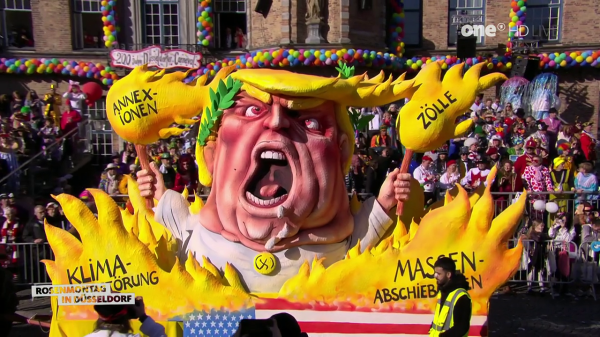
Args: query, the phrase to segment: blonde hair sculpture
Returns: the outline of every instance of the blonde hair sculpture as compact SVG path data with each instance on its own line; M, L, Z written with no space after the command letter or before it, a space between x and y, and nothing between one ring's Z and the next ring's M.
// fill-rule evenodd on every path
M229 76L242 83L241 90L253 97L267 104L272 100L271 95L283 95L297 99L289 102L297 110L313 108L327 101L334 101L338 127L352 140L354 136L354 129L348 115L348 107L365 107L380 106L418 95L428 98L448 88L462 87L458 96L459 104L451 114L447 113L443 118L452 121L443 127L448 139L454 134L464 132L471 126L470 121L454 127L454 119L471 105L477 92L489 88L499 81L506 79L503 74L495 73L480 77L479 74L486 63L481 63L472 67L462 76L463 64L450 68L442 83L440 79L441 67L436 61L427 65L414 79L406 80L405 73L396 78L391 75L387 77L382 70L377 76L370 78L365 74L353 76L345 79L340 76L331 78L294 73L282 70L266 69L244 69L238 70L233 66L222 68L208 85L208 76L204 75L187 84L181 82L190 72L177 72L166 74L164 70L158 71L148 71L146 65L136 68L126 77L115 84L107 96L108 118L117 133L127 141L139 144L150 144L158 139L181 134L185 130L171 127L173 123L185 125L196 123L192 118L200 114L211 103L211 90L216 91L220 81L226 81ZM164 97L154 102L153 111L160 111L160 114L149 113L150 117L140 118L129 123L123 122L121 113L135 97L130 88L137 88L142 92L160 92ZM205 145L195 147L200 181L203 186L212 186L212 176L204 160ZM217 120L208 141L215 141L219 125ZM350 165L350 158L343 167L346 172ZM207 114L202 114L201 123L207 119ZM432 143L426 147L436 148L440 146ZM433 128L429 132L439 133L439 129ZM401 119L406 112L404 108L400 113ZM417 151L426 149L412 148ZM412 127L409 122L406 127Z

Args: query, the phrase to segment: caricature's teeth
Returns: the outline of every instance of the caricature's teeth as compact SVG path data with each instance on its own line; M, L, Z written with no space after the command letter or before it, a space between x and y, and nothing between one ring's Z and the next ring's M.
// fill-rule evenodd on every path
M264 151L260 154L260 158L264 159L268 159L279 160L287 161L285 156L282 152L267 150L268 151Z
M286 194L282 196L270 199L264 200L257 197L248 191L246 191L246 199L256 205L265 206L270 206L275 205L280 202L287 197L287 194ZM283 217L283 211L281 208L277 210L281 213L281 217ZM278 217L279 217L279 213L278 212Z

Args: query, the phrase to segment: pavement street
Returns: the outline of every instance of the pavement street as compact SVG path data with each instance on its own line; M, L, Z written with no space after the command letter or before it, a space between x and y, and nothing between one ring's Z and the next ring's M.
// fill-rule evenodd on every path
M489 337L505 337L509 336L528 337L583 337L600 336L600 304L591 298L577 300L564 296L553 299L548 295L507 294L494 296L490 303L489 327ZM19 292L20 302L19 311L37 312L41 314L50 314L50 301L46 298L31 300L29 290ZM9 337L38 337L49 336L36 326L19 324L14 325Z

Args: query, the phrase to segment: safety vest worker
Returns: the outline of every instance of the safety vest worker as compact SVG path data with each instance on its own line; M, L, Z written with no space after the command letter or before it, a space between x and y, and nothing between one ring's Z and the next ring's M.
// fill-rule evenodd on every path
M450 258L446 257L442 257L434 263L435 276L438 286L437 304L435 308L434 317L429 333L429 337L467 337L469 334L472 309L472 303L468 291L470 287L464 275L457 273L455 262Z

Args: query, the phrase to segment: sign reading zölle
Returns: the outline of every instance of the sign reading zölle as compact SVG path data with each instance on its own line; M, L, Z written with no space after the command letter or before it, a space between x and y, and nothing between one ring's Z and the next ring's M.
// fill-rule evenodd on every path
M132 69L138 66L144 65L161 69L182 68L193 69L201 67L202 54L198 53L191 53L183 50L175 49L164 51L157 45L137 51L129 51L116 49L111 51L110 55L111 59L111 65L114 67L119 67Z

